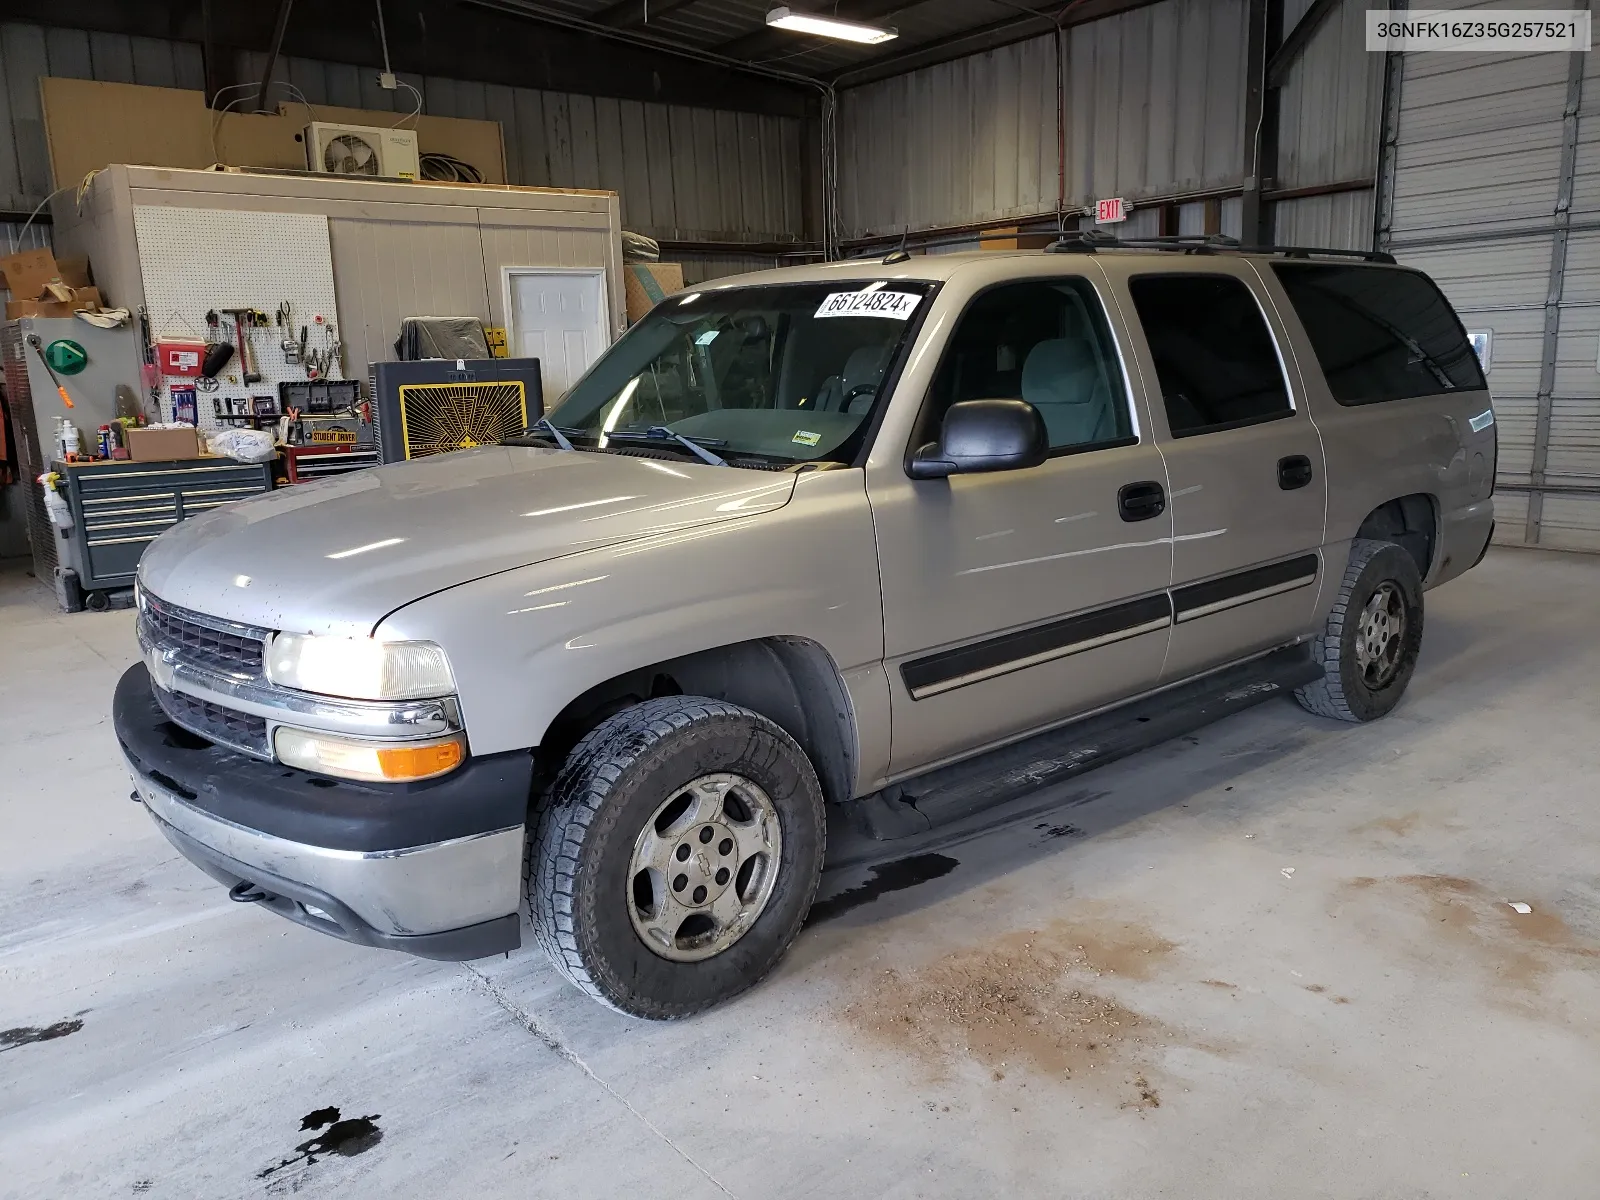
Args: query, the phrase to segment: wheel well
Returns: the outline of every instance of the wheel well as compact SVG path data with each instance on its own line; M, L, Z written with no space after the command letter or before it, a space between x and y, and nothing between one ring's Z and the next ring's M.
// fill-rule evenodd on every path
M820 645L806 639L778 637L733 644L635 669L590 688L568 704L552 722L538 750L542 774L553 775L572 748L591 729L615 713L648 699L670 695L699 695L724 700L763 714L794 738L815 767L824 796L829 802L843 802L853 795L856 763L855 729L846 690L830 655Z
M1420 579L1427 580L1437 543L1437 523L1434 498L1426 494L1413 494L1388 501L1375 509L1364 519L1356 533L1357 537L1394 542L1409 552L1416 564Z

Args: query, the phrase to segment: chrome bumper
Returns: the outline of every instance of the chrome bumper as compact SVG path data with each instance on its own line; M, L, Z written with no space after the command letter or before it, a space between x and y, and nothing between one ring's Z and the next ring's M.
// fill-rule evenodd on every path
M274 911L313 928L365 944L380 945L441 958L476 957L475 953L437 953L405 941L511 921L511 944L480 951L486 954L517 945L515 923L519 911L524 829L518 826L426 845L371 852L331 849L285 840L201 812L170 791L130 768L139 799L179 851L216 879L255 884L257 890L235 898L268 899ZM366 928L352 929L352 917Z

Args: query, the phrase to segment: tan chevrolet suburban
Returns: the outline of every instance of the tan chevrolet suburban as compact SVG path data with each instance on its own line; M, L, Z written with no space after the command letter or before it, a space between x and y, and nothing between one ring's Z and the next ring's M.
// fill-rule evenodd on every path
M1214 237L1129 244L1070 234L1046 252L859 259L722 280L666 300L615 344L539 425L509 443L357 473L224 508L177 526L150 545L138 574L140 663L117 686L114 722L141 800L171 842L239 899L350 942L460 960L516 948L527 920L557 969L596 999L628 1014L671 1019L728 999L768 973L801 930L825 864L890 859L1047 784L1281 692L1323 717L1366 722L1393 709L1413 672L1423 632L1424 591L1473 567L1490 540L1496 438L1489 392L1459 321L1432 281L1381 256L1294 249L1244 253Z

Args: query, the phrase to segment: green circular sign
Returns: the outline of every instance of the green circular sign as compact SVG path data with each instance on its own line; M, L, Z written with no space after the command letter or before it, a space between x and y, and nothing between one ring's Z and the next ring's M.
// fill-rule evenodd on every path
M84 370L87 364L87 354L83 347L77 342L67 339L62 339L50 343L44 352L46 360L54 370L64 375L75 375Z

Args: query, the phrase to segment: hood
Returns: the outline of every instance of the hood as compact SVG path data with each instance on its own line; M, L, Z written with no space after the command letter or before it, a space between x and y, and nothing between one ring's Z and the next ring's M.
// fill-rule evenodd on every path
M221 508L177 525L153 541L138 568L142 585L172 604L262 627L314 633L367 634L384 615L417 598L494 573L597 547L773 510L788 503L795 475L610 454L496 446L421 459L295 486Z

